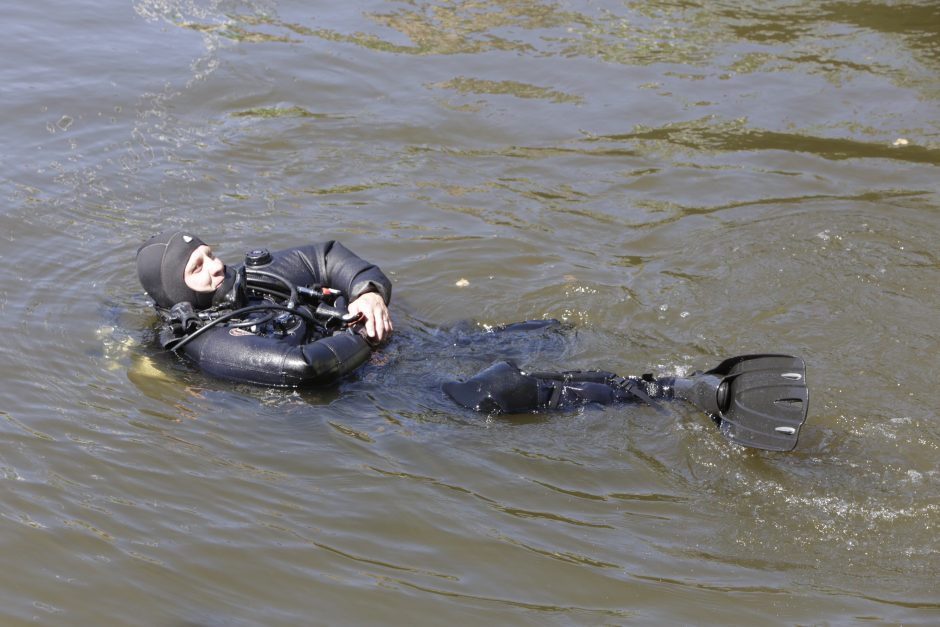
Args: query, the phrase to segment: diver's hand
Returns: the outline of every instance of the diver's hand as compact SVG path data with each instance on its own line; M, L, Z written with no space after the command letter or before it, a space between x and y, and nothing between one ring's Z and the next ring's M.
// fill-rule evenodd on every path
M348 305L348 311L353 314L360 313L365 317L365 328L366 334L370 339L374 339L378 342L382 342L391 334L393 327L384 299L377 293L369 292L362 295Z

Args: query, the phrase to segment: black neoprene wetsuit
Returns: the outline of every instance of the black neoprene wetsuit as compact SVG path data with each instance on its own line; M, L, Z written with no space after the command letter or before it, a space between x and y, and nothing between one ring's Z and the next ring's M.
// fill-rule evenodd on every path
M180 342L192 329L182 329L179 324L165 324L161 332L161 344L171 349L178 342L182 352L204 372L217 377L257 384L287 387L327 384L354 370L369 358L374 345L353 328L329 328L312 322L315 305L299 305L297 314L282 310L256 311L245 317L215 325L185 342ZM392 290L391 282L378 267L365 261L334 240L270 253L270 261L247 267L249 271L279 277L295 286L308 287L316 285L340 290L349 303L368 291L378 293L388 304ZM247 307L278 303L278 299L260 290L249 288ZM272 279L271 288L285 289L282 281ZM246 269L241 264L231 269Z

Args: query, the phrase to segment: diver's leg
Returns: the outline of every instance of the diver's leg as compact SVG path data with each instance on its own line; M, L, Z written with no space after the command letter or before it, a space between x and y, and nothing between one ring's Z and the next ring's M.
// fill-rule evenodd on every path
M651 398L666 398L665 389L654 378L623 378L609 372L597 371L535 372L527 374L509 362L503 361L494 364L465 382L447 382L443 387L445 393L462 406L489 413L518 413L549 409L561 409L589 403L608 404L619 402L651 402Z

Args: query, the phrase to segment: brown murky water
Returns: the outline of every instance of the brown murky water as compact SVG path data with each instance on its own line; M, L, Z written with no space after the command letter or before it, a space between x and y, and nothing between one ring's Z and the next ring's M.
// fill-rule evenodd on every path
M940 266L940 11L934 2L358 2L82 0L52 6L23 2L5 8L0 53L2 193L0 526L3 540L0 619L4 624L291 625L936 624L940 618L940 393L936 384ZM373 363L335 389L294 393L210 381L153 348L153 317L135 278L133 255L142 238L174 224L193 228L233 262L252 246L283 247L334 237L384 268L395 281L396 339ZM707 367L732 354L773 350L797 353L807 360L811 389L810 417L795 453L770 454L736 448L690 407L591 409L521 422L481 420L442 399L438 384L507 355L527 366L669 373ZM469 328L543 317L564 319L569 330L499 338Z

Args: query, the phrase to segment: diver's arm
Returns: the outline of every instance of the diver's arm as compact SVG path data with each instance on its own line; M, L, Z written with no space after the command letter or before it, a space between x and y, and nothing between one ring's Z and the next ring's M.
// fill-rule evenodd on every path
M380 343L388 337L393 329L387 306L391 296L391 282L378 267L360 258L338 242L326 242L325 264L327 284L344 291L348 297L348 309L350 313L361 313L365 319L365 331L369 339Z
M274 252L271 264L263 269L278 274L294 284L306 286L318 284L340 290L350 302L365 293L373 292L379 294L386 304L390 301L392 290L391 282L378 267L362 259L334 240Z
M344 291L350 303L365 293L374 292L380 295L386 305L390 302L392 291L392 286L390 281L379 267L364 260L353 253L339 242L332 241L324 243L325 251L325 274L324 279L328 285Z

